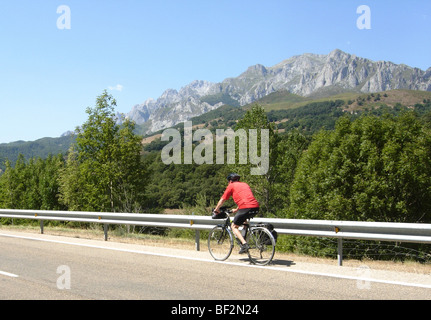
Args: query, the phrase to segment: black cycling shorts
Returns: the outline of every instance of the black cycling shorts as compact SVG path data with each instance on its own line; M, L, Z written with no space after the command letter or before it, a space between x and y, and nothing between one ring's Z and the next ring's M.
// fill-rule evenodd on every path
M253 208L239 209L236 214L233 220L233 223L238 226L239 226L243 225L246 220L252 218L259 213L259 207L255 207L257 208Z

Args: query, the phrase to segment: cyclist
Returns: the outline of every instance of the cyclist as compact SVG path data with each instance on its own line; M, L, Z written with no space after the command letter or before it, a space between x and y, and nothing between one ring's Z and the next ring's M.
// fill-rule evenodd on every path
M241 254L247 252L249 248L249 246L239 230L239 226L243 225L246 220L255 216L259 211L259 203L255 198L248 184L240 181L240 177L237 173L232 173L227 176L228 185L225 191L214 210L214 214L218 214L220 208L226 200L227 201L232 195L233 201L237 204L237 208L231 211L236 214L231 225L232 230L241 243L241 248L239 252Z

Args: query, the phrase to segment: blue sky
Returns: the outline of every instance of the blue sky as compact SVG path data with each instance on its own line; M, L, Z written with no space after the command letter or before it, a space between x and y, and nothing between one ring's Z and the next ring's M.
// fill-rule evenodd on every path
M425 0L408 1L366 0L303 0L299 1L277 0L161 0L157 1L133 0L22 0L6 1L0 0L0 118L0 143L22 140L31 141L44 137L57 137L68 130L73 130L87 120L86 107L94 107L96 97L106 90L116 98L118 106L116 111L126 113L134 106L150 98L156 99L168 88L179 89L194 80L222 81L229 77L236 77L250 66L259 63L269 67L293 56L305 53L326 54L337 48L349 53L376 61L387 60L398 64L402 63L425 70L431 67L431 1ZM371 29L358 29L357 21L363 13L357 13L357 7L367 5L370 10ZM56 9L65 4L70 10L70 29L58 28L58 20L64 24L66 12Z

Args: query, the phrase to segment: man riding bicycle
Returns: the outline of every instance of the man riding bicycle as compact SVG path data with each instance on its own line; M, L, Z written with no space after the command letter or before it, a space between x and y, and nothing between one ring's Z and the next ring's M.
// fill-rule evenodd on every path
M218 214L220 208L226 200L227 201L232 195L233 201L237 204L237 208L231 211L236 214L231 225L232 230L241 243L241 248L239 252L241 254L248 251L249 247L244 238L239 230L239 226L243 225L246 220L255 216L259 211L259 203L255 198L248 184L239 181L240 177L238 174L230 173L227 178L229 184L214 210L214 214Z

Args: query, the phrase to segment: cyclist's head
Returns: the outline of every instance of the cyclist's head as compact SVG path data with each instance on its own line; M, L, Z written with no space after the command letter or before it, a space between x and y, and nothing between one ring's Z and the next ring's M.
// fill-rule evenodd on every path
M227 177L227 179L230 183L231 180L233 182L238 181L240 180L240 176L238 174L234 173L230 173Z

